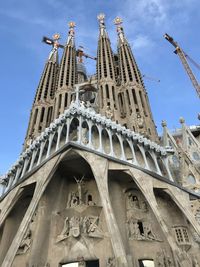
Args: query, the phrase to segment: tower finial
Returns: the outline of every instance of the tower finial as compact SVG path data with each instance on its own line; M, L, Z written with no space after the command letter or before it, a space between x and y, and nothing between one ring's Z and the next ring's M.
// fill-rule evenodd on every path
M114 23L117 27L117 32L119 37L122 42L124 42L125 41L123 28L122 25L123 20L119 17L117 17L114 19Z
M59 42L58 41L60 38L60 34L59 33L55 33L52 37L54 41L53 46L56 50L59 46Z
M74 44L73 41L75 33L74 29L76 25L75 22L71 21L68 23L69 29L69 33L67 43L68 45L71 39L72 40L72 44Z
M104 13L100 13L97 17L98 21L99 21L100 31L101 36L103 36L107 35L107 34L105 30L105 14Z
M97 17L98 20L100 24L101 25L99 26L104 25L105 15L104 13L100 13Z

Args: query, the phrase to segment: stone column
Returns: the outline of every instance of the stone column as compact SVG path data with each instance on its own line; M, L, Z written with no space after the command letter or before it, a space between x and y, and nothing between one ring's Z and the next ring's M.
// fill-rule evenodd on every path
M80 153L88 162L89 163L94 175L96 181L100 196L107 225L110 235L112 245L115 257L117 261L117 266L122 267L130 267L128 263L128 262L125 249L117 223L112 207L109 195L108 186L108 163L107 159L100 157L96 155L85 152L79 151L79 155Z

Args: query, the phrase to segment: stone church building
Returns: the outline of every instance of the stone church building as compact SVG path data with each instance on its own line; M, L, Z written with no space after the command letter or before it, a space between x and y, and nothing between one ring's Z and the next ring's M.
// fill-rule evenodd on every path
M5 267L154 267L200 267L200 126L188 127L182 117L180 129L172 133L168 130L166 122L162 121L163 135L159 137L154 123L148 98L141 74L123 29L122 20L118 17L114 20L118 36L117 53L113 53L105 24L105 16L101 13L98 17L99 27L99 36L96 59L96 74L88 78L82 57L88 57L81 48L77 49L75 45L75 24L70 21L68 37L65 45L58 44L59 34L55 34L53 39L44 38L45 42L53 46L46 63L37 90L33 104L23 150L18 160L0 180L0 266ZM62 50L62 57L59 62L58 49Z

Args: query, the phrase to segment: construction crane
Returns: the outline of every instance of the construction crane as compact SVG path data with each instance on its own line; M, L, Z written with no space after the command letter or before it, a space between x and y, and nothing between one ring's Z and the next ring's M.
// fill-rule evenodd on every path
M85 53L82 46L79 46L78 50L76 50L76 55L78 58L78 62L81 63L83 62L83 56L86 58L91 58L89 59L97 60L97 58L89 55Z
M198 95L200 98L200 86L193 73L187 61L187 59L192 63L200 70L200 66L191 58L186 54L178 44L179 43L175 42L173 38L166 33L164 36L164 38L172 44L175 48L175 49L174 53L178 55L192 83L194 87L195 88Z

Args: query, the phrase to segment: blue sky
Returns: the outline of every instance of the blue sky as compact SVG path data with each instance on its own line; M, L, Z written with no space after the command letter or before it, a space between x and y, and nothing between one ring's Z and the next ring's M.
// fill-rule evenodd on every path
M28 123L31 106L44 64L50 51L50 47L40 42L43 35L52 36L56 31L62 35L61 43L65 42L68 30L67 23L72 20L76 22L76 45L83 45L88 53L95 56L97 45L98 33L97 14L101 12L106 13L106 24L114 52L116 49L116 43L117 37L113 20L117 16L121 16L124 22L124 28L127 38L132 46L135 57L142 73L161 80L160 83L145 79L145 84L148 92L154 118L159 132L161 132L161 119L167 120L169 129L179 128L179 117L183 115L188 125L200 124L197 118L199 110L199 99L177 56L173 52L173 47L162 37L165 32L169 33L195 61L200 62L200 38L199 34L200 16L200 4L199 0L98 0L11 0L0 2L0 28L1 38L0 49L1 53L0 76L1 85L0 112L1 137L0 142L0 174L4 174L17 159L21 151ZM85 63L89 74L95 73L95 63L88 59ZM200 72L193 67L194 73L200 82Z

